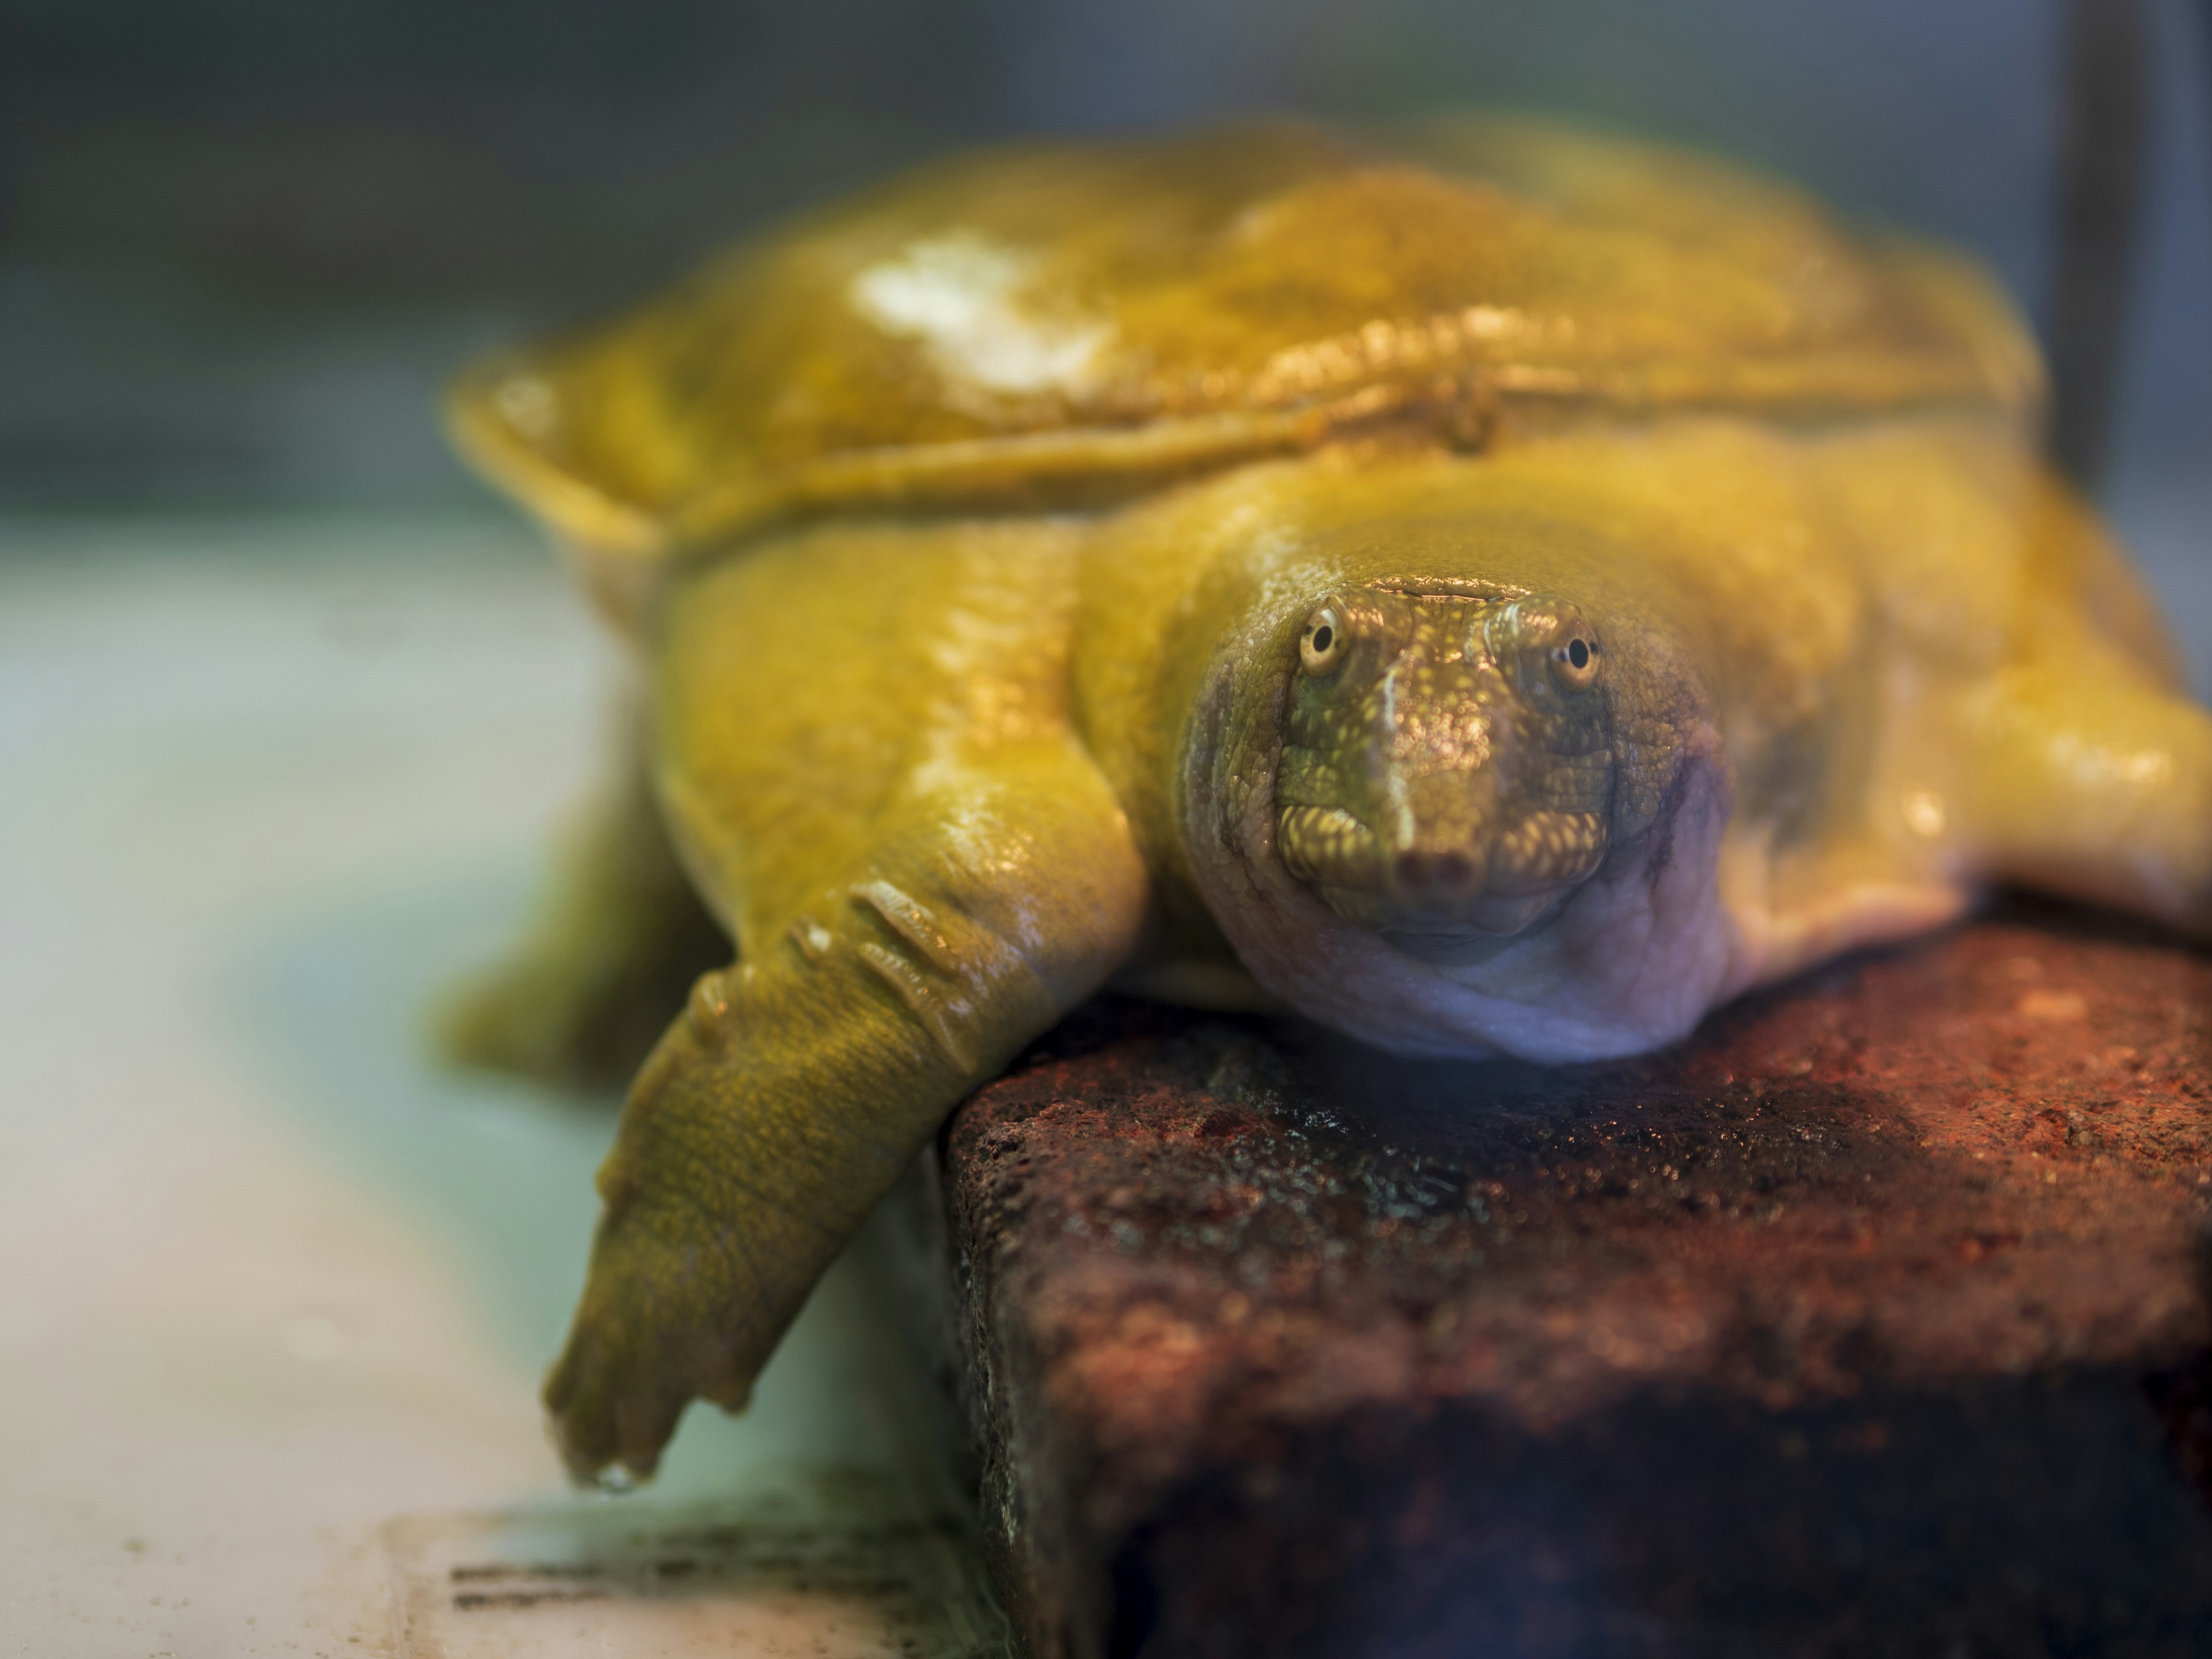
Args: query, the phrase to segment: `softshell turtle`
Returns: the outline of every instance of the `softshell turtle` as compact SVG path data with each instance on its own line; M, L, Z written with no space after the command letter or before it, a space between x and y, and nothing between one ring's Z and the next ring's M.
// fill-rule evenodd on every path
M747 246L634 315L481 367L459 387L453 417L467 453L548 520L647 666L646 790L608 807L533 945L461 1016L463 1048L526 1065L652 980L695 890L737 950L697 982L629 1091L581 1309L546 1391L560 1442L580 1477L644 1476L692 1397L736 1408L815 1279L959 1098L1103 984L1215 1007L1284 1007L1400 1052L1575 1061L1667 1044L1718 1003L1839 951L1942 923L1995 878L2112 902L2202 933L2212 921L2212 718L2185 698L2153 605L2112 540L2034 453L2042 383L2033 348L1990 283L1940 249L1844 228L1793 190L1698 157L1513 119L1472 118L1373 136L1268 125L1167 142L1018 149L937 166Z

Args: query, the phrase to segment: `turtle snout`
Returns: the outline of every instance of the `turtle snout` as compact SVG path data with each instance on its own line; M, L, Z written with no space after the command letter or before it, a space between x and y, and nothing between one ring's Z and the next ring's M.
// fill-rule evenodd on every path
M1382 883L1390 899L1412 911L1453 911L1481 891L1489 879L1504 773L1510 770L1510 742L1486 720L1475 715L1450 722L1441 733L1432 727L1418 747L1396 732L1395 754L1384 773L1380 821Z
M1473 896L1483 886L1486 862L1478 849L1457 848L1431 849L1415 848L1399 852L1389 864L1390 886L1395 897L1419 905L1453 905Z

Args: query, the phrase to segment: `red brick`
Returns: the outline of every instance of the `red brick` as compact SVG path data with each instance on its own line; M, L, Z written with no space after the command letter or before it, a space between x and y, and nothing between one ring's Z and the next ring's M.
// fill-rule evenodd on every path
M2212 1212L2212 962L2156 937L2063 910L2018 907L1918 945L1855 961L1725 1012L1678 1049L1636 1061L1563 1068L1397 1061L1303 1026L1206 1020L1109 1004L1076 1019L958 1114L944 1143L945 1189L992 1550L1018 1620L1036 1652L1500 1652L2212 1651L2212 1526L2182 1470L2204 1455L2205 1228Z

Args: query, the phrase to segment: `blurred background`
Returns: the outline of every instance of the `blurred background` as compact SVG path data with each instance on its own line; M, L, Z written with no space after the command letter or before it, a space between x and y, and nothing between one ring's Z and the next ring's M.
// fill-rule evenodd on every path
M1988 260L2057 351L2063 451L2136 547L2212 690L2212 6L2191 0L0 0L0 1652L173 1654L613 1650L605 1626L458 1625L441 1574L504 1548L543 1563L585 1559L601 1512L562 1497L533 1398L580 1278L609 1107L441 1073L422 1037L434 990L493 952L522 915L548 830L598 770L617 662L520 518L464 474L438 435L439 385L469 351L621 303L737 234L946 148L1021 134L1159 128L1269 110L1364 118L1468 100L1536 107L1722 150L1801 179L1847 211L1957 240ZM846 1518L938 1513L869 1280L841 1267L736 1422L692 1414L646 1508L801 1491ZM935 1558L861 1574L940 1608L925 1654L984 1652L969 1566ZM617 1598L599 1613L727 1652L754 1614L696 1598L656 1613ZM834 1628L840 1654L894 1650L882 1619L831 1594L791 1613L796 1651Z
M2105 161L2087 170L2092 239L2127 221L2122 258L2076 285L2120 319L2108 354L2094 316L2070 329L2112 364L2082 392L2104 496L2185 611L2212 610L2200 554L2212 435L2212 150L2204 94L2212 49L2198 0L1560 0L1541 6L1450 0L842 0L804 5L683 0L0 0L0 507L21 512L293 507L399 513L483 503L442 448L429 413L439 380L471 347L617 303L739 232L945 148L1030 132L1140 130L1278 109L1361 117L1468 100L1540 106L1723 150L1798 178L1848 210L1963 241L1991 264L2049 337L2069 306L2055 257L2068 179L2068 59L2099 55Z

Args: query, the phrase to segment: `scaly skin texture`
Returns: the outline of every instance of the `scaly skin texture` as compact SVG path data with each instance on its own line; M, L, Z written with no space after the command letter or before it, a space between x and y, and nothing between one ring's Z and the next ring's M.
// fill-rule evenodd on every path
M1949 918L1990 878L2016 878L2212 930L2212 719L2179 694L2172 651L2125 562L2027 447L2040 380L2018 324L1978 275L1931 251L1850 236L1794 191L1680 155L1486 118L1373 140L1277 127L1152 145L1007 154L941 167L744 250L635 317L479 371L455 400L463 441L566 535L592 592L644 649L652 683L651 774L668 847L634 807L614 809L483 1030L518 1053L552 1054L643 970L609 973L610 942L679 939L672 851L738 955L701 981L630 1089L589 1280L546 1398L575 1474L646 1475L690 1398L737 1407L818 1273L958 1098L1105 981L1212 1006L1285 1006L1401 1051L1582 1060L1671 1042L1720 1000L1841 950Z
M1300 666L1283 712L1281 757L1275 780L1277 852L1287 873L1313 886L1346 921L1395 935L1410 950L1425 939L1520 934L1598 867L1610 839L1613 758L1602 639L1577 607L1532 592L1414 594L1365 586L1332 593L1310 612L1300 632Z

